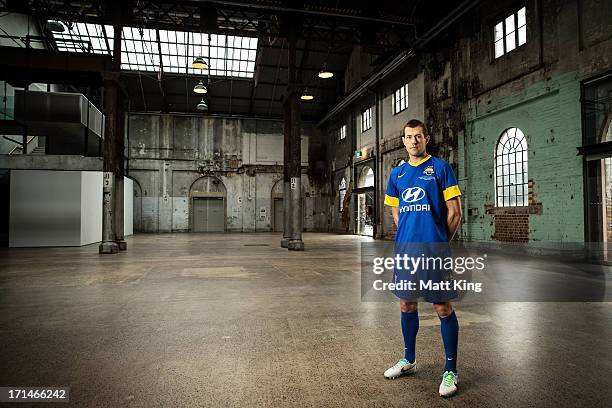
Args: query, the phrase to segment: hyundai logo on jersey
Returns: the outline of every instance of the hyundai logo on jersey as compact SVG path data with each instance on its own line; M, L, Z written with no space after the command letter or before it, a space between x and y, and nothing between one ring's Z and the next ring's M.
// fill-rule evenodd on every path
M402 197L403 201L409 203L418 201L425 197L425 192L422 188L418 187L411 187L407 189L405 189L402 193Z

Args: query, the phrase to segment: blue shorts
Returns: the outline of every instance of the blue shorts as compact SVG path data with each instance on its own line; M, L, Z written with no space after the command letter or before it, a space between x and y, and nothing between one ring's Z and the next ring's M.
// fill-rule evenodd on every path
M459 297L454 285L453 272L450 261L452 254L447 243L396 243L394 254L402 260L401 265L396 265L394 269L393 280L396 286L393 292L398 298L413 301L423 300L432 303L444 303Z

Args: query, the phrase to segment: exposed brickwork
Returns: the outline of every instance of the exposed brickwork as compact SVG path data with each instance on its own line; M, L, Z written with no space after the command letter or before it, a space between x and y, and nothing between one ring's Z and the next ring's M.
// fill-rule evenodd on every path
M493 240L508 242L523 242L525 243L529 241L529 214L495 214L494 219L495 231L492 237Z

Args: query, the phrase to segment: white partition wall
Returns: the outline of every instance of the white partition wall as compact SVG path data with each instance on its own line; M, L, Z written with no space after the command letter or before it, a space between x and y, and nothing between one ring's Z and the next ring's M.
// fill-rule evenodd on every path
M133 180L126 177L124 177L124 236L126 237L133 234L133 197L134 193L133 186Z
M102 237L102 213L103 207L102 203L103 189L103 181L102 172L79 172L81 176L81 240L80 245L85 245L101 241Z
M9 247L71 246L77 246L100 242L102 235L102 172L28 170L11 170Z

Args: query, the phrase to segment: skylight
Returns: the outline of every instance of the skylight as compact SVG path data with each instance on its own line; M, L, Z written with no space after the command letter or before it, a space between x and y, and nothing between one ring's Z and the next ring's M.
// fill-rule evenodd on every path
M258 39L254 38L237 36L210 34L210 45L208 34L188 32L129 27L124 27L122 33L121 70L158 72L160 68L160 56L164 72L198 74L208 74L208 70L199 70L191 68L191 63L195 57L201 56L209 63L210 75L251 78L254 72ZM114 34L113 26L83 23L74 23L62 33L52 32L59 51L82 52L105 54L111 54Z

